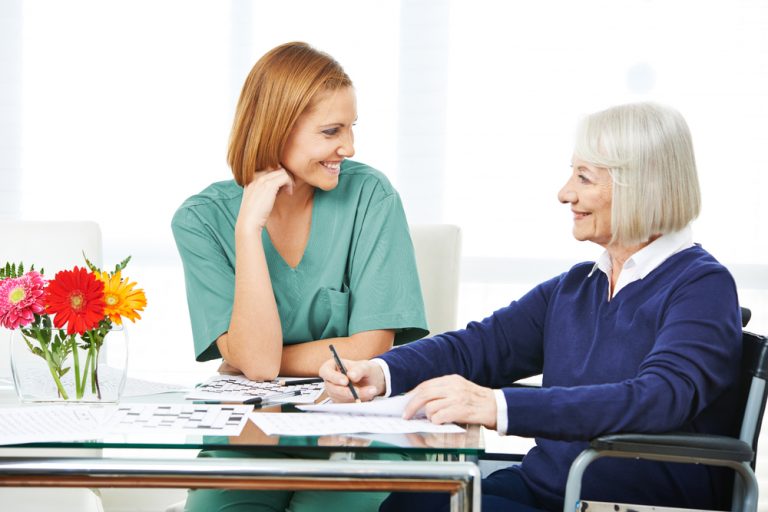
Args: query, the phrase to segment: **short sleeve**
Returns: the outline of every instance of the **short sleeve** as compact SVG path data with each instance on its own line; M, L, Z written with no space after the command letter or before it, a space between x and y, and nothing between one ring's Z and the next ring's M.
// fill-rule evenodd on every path
M356 230L356 243L352 245L349 273L351 295L350 299L349 334L376 329L396 329L395 344L400 344L420 338L428 334L425 312L417 270L414 251L404 211L398 194L393 191L368 206Z
M228 330L231 316L234 293L234 268L221 245L217 243L211 231L211 227L202 221L193 208L183 207L176 212L172 221L172 230L183 265L188 305L194 341L196 359L201 362L221 357L215 342L217 338Z

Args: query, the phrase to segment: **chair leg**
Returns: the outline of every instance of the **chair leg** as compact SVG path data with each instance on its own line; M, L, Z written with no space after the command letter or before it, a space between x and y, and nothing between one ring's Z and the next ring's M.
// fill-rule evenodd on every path
M758 498L759 493L757 480L753 470L747 462L734 467L739 478L735 478L732 502L732 510L743 512L757 512Z
M602 456L599 452L593 449L586 449L575 459L571 465L568 476L565 493L564 505L563 512L578 512L583 473L586 469L593 461Z

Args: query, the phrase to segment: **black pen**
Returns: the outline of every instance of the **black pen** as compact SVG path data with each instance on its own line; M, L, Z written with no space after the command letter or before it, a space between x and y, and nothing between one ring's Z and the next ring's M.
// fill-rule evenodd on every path
M329 348L333 356L337 366L342 373L347 377L347 372L340 358L333 345L330 343ZM355 402L360 403L361 401L352 383L348 377L348 386L355 401Z
M288 398L294 396L301 394L301 391L297 390L283 393L277 393L269 395L259 396L247 399L241 403L245 404L260 405L278 399Z
M307 384L319 383L323 382L323 379L319 377L313 377L315 378L295 379L278 379L276 382L278 385L283 386L302 385Z

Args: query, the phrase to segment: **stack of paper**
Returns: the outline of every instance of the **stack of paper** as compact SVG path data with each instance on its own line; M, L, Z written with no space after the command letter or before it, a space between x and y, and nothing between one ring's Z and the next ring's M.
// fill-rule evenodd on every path
M267 435L301 436L306 435L327 435L361 433L384 434L394 434L424 432L439 433L462 433L464 429L454 424L437 425L432 423L421 414L416 419L406 420L402 419L402 414L409 398L406 394L396 397L379 399L368 402L356 403L332 403L298 406L298 408L313 413L271 413L255 412L250 415L251 420Z

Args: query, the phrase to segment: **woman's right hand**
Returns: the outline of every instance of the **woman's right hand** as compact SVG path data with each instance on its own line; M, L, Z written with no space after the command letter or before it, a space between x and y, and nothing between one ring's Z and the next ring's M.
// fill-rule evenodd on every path
M354 400L347 383L352 382L360 399L364 401L368 401L386 392L386 384L383 369L377 364L367 360L354 361L348 360L342 360L347 370L347 377L340 371L333 359L329 359L319 368L319 376L324 379L326 392L334 402L350 402Z
M289 194L293 193L294 181L289 172L282 168L258 172L252 181L244 187L240 210L238 217L238 223L249 229L260 229L264 227L273 208L277 195L283 190Z

